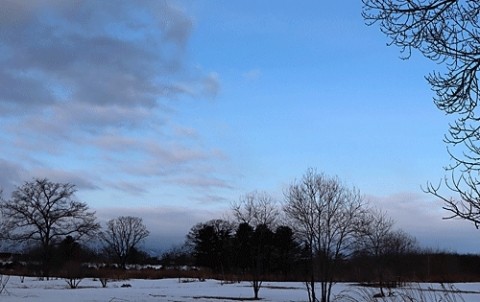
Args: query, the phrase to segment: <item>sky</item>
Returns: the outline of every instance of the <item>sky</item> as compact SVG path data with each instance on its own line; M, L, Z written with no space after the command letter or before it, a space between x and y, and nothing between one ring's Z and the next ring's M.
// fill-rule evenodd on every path
M361 16L362 1L304 1L301 5L293 1L123 1L59 1L55 0L23 1L3 0L0 5L0 185L7 199L17 185L36 177L76 184L78 198L95 210L101 223L124 214L142 217L151 233L146 245L164 247L182 243L187 232L196 223L227 216L232 203L253 190L266 191L282 203L284 190L310 168L341 179L348 186L358 188L369 203L386 211L396 222L396 226L415 236L422 245L437 249L467 253L479 253L478 233L474 226L464 221L443 219L447 214L439 201L421 190L428 182L439 183L449 159L443 139L450 118L434 107L431 91L425 79L426 74L443 68L414 52L411 58L403 60L399 49L392 46L377 26L367 26Z

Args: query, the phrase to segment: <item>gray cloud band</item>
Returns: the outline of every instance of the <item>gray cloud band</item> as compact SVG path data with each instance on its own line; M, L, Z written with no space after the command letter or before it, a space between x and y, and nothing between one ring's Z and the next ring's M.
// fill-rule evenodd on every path
M115 141L118 152L135 154L135 160L109 166L104 172L126 174L143 172L161 176L167 171L192 171L194 163L215 158L216 153L198 144L199 137L189 138L185 136L167 137L166 133L174 133L179 126L167 124L174 113L175 102L184 97L209 98L216 95L220 87L217 75L190 66L184 53L193 27L192 22L185 12L166 1L65 1L41 0L35 1L2 1L0 16L0 111L2 118L0 129L7 134L2 140L13 149L0 155L9 166L17 166L19 170L41 171L49 176L75 174L79 169L39 164L45 156L67 157L78 156L67 152L73 148L87 148L85 158L93 162L111 158L112 147L108 142ZM90 184L91 180L76 180L80 184ZM145 138L138 139L135 134L141 131ZM189 169L175 169L179 165ZM95 167L101 170L106 164ZM0 182L0 187L10 185Z

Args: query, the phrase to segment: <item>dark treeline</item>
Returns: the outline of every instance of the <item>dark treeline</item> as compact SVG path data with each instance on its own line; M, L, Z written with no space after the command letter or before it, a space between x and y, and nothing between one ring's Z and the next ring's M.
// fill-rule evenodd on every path
M127 260L128 264L151 265L162 264L162 270L174 269L182 267L201 271L201 276L240 281L262 280L283 281L303 281L309 266L301 243L296 241L292 230L289 226L279 226L272 230L263 224L255 228L243 222L236 227L231 223L221 220L213 220L195 225L187 236L185 247L171 249L158 258L135 248ZM357 251L353 256L343 259L339 265L335 281L342 281L366 283L379 283L377 269L383 270L384 283L393 285L404 282L480 282L480 255L460 254L452 252L424 250L417 247L415 249L404 253L394 253L380 257L370 255ZM70 236L51 248L52 259L49 264L53 275L60 276L78 269L82 263L85 271L87 263L94 267L101 265L116 267L116 259L102 250L94 250L81 243L74 242ZM5 261L0 265L1 271L22 275L42 275L42 252L40 248L33 247L20 253L4 253L0 255ZM86 270L85 275L96 275ZM184 276L189 276L188 271L183 271ZM381 262L382 267L378 268Z
M22 251L11 253L0 253L0 273L28 276L45 276L44 268L47 264L50 276L62 277L75 275L75 277L98 276L98 268L111 269L122 269L118 262L116 256L109 253L104 249L93 248L89 246L84 242L78 242L68 235L64 240L50 246L50 256L47 263L45 264L43 247L37 246L22 249ZM152 256L138 248L133 248L128 256L127 263L133 265L158 265L160 262L158 257Z
M218 278L250 281L254 280L285 281L304 281L310 267L308 256L304 244L295 239L294 232L289 226L281 225L273 229L264 224L254 227L246 223L235 224L221 219L216 219L195 225L189 233L184 247L173 249L163 254L160 262L166 267L172 268L186 266L194 267ZM355 250L349 257L345 257L339 261L335 281L342 282L357 282L367 284L377 284L384 281L387 286L394 286L404 282L467 282L480 281L480 256L442 251L433 251L429 249L422 249L416 245L409 249L402 251L393 251L380 255L373 255L363 250ZM317 255L317 260L323 256Z
M340 273L342 280L349 280L363 282L377 281L375 276L371 268L380 262L384 262L384 269L387 281L394 282L438 282L442 283L457 282L476 282L480 281L480 256L476 255L466 255L446 252L423 250L418 249L407 253L401 254L387 255L382 259L370 256L357 256L345 262Z

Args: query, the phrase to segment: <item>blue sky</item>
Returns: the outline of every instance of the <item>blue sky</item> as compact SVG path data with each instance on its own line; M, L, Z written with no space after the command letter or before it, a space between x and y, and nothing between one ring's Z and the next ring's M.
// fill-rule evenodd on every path
M6 0L0 13L0 136L2 144L0 155L0 184L6 196L19 184L34 177L47 177L56 181L68 181L77 185L78 197L94 208L102 221L124 214L142 216L153 234L149 242L180 243L192 224L225 215L232 201L253 190L265 190L281 201L284 188L311 167L330 175L338 175L348 186L356 186L373 205L383 208L397 221L397 226L417 237L423 245L464 252L478 252L474 226L462 221L444 221L440 203L420 189L428 181L438 182L449 159L442 139L450 120L435 108L425 74L443 68L415 54L408 60L401 60L399 49L387 46L388 40L376 26L367 27L361 17L361 1L328 2L260 1L101 1L70 2L50 0L31 2Z

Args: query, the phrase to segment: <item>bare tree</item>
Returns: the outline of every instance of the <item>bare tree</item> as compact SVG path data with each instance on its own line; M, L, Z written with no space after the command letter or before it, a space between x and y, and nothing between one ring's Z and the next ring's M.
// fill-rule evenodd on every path
M417 49L426 57L443 65L445 69L444 73L434 72L426 77L436 95L434 102L439 109L454 118L444 139L448 147L447 150L453 162L446 168L448 175L437 185L427 184L425 190L444 201L444 209L452 213L448 218L457 217L471 221L478 228L480 223L480 116L477 109L480 93L478 78L480 67L480 58L478 50L480 46L480 2L472 0L363 0L363 15L369 25L376 23L380 25L381 30L391 39L391 43L400 47L406 58L410 56L412 49ZM457 196L450 197L440 189L442 184Z
M232 206L233 215L239 223L246 223L254 227L254 228L260 225L265 225L272 229L277 226L280 215L280 211L278 206L272 196L265 192L254 191L241 197L238 202L233 203Z
M386 245L387 249L386 253L395 254L404 254L418 252L419 248L418 243L415 237L414 237L402 230L395 230L387 237L387 241Z
M395 247L396 237L394 231L393 232L394 221L387 216L386 212L376 209L372 209L366 216L365 222L366 222L361 230L361 235L358 241L358 247L360 251L374 257L374 267L372 268L377 276L382 298L385 296L384 288L385 270L385 257L391 253L391 249Z
M27 182L13 192L10 200L2 200L0 207L3 218L5 235L8 239L20 242L33 241L39 243L42 250L43 268L45 276L49 277L49 263L51 259L51 249L53 244L70 235L75 241L87 236L92 236L98 231L99 225L96 221L95 212L89 211L88 204L74 200L75 186L68 183L55 183L45 179L34 179L33 181Z
M367 214L364 226L361 231L362 231L362 236L360 241L361 249L368 251L371 254L375 256L381 255L387 247L385 243L390 234L393 230L394 221L383 211L378 209L371 209Z
M321 291L321 302L329 302L336 272L338 261L347 256L353 251L353 245L360 226L363 222L363 218L365 213L363 200L358 190L346 188L336 177L330 178L322 174L318 174L314 169L309 169L304 175L301 181L293 183L285 193L285 200L284 210L300 240L304 242L304 249L306 249L309 266L308 272L309 278L306 282L310 302L318 301L315 291L315 281L320 279Z
M395 285L396 280L392 279L392 275L388 273L388 266L399 258L395 257L413 252L417 249L417 244L415 239L401 230L394 230L394 220L387 216L386 212L376 209L371 209L365 216L364 223L360 230L361 231L357 241L357 252L362 255L367 255L372 257L373 261L369 263L369 271L373 272L374 276L376 280L371 280L378 282L378 286L381 291L374 296L379 297L383 297L387 296L384 290L385 288L389 289L388 297L391 295L391 287Z
M138 217L126 216L122 216L112 219L107 222L106 230L100 233L100 237L104 242L106 250L115 256L122 268L126 268L127 261L131 253L138 244L149 235L149 232L144 224L142 219Z

